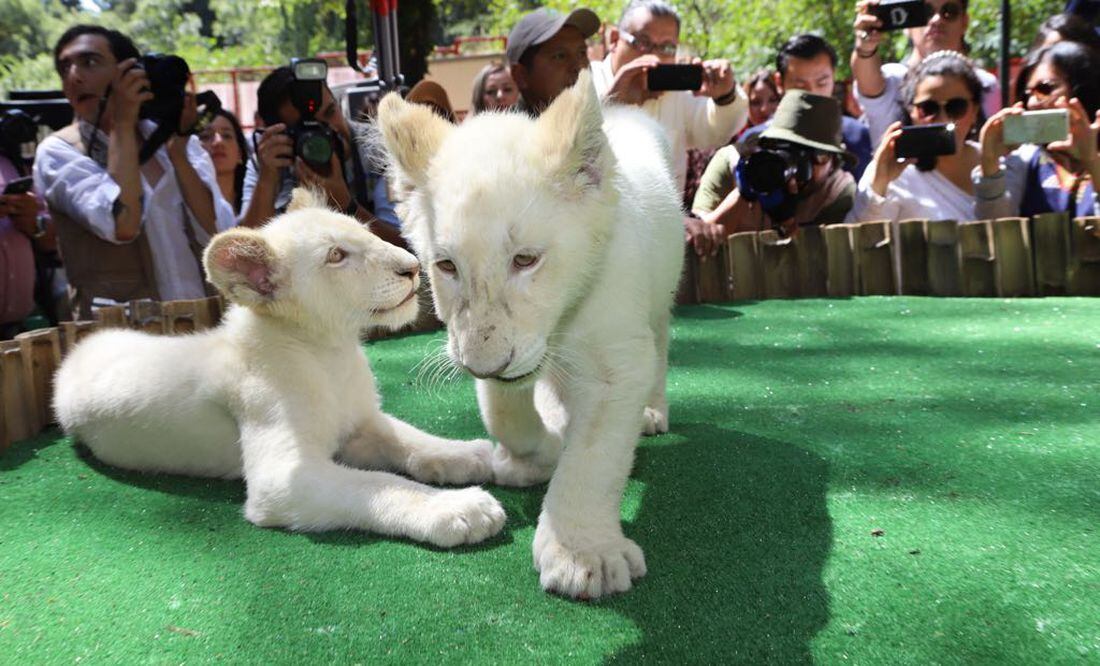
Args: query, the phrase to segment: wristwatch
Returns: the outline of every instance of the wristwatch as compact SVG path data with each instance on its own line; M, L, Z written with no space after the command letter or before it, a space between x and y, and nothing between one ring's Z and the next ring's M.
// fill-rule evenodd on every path
M30 236L34 241L42 238L47 234L47 226L50 220L48 216L40 213L36 218L35 233Z

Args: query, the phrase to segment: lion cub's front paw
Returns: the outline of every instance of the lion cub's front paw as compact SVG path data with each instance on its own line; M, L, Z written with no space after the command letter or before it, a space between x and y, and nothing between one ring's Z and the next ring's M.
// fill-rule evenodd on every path
M608 535L606 540L579 538L578 543L566 544L541 519L534 540L533 551L535 567L540 573L540 583L544 590L570 597L586 600L631 590L633 579L646 575L646 568L643 551L634 541L620 535Z
M431 484L464 485L490 482L494 476L491 462L493 446L490 441L481 439L468 441L455 440L443 445L421 449L410 455L406 466L407 472L411 477L421 482Z
M668 411L667 406L663 408L646 406L644 409L643 416L643 434L649 436L660 434L667 433L669 429L668 418Z
M543 483L549 480L552 475L556 465L556 459L550 463L537 453L524 457L514 456L504 445L499 445L492 451L492 469L494 481L497 485L515 487L526 487Z
M482 489L474 487L457 490L446 490L432 496L421 509L425 530L421 540L443 547L452 547L457 545L477 543L499 532L504 524L506 516L501 504L491 495Z

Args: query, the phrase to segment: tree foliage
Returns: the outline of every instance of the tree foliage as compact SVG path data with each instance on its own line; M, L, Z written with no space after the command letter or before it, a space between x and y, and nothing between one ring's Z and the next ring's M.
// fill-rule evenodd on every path
M285 63L291 57L319 52L344 50L344 3L340 0L118 0L0 0L0 89L58 86L49 54L60 32L76 22L96 23L119 29L132 36L143 50L180 54L196 69L257 66ZM814 31L830 40L842 55L841 76L847 73L846 55L851 47L854 0L680 0L676 2L683 19L682 42L693 53L706 58L727 57L741 75L772 63L777 49L790 35ZM404 71L410 80L417 80L426 68L425 60L433 43L448 43L459 35L505 35L522 15L542 5L566 12L579 4L565 0L403 0L399 14ZM1000 1L972 0L969 38L974 58L989 68L996 64L1000 41ZM1012 53L1022 56L1043 19L1061 10L1064 0L1016 0L1013 4ZM626 0L594 0L585 4L606 22L616 23ZM357 0L361 19L360 45L365 47L372 43L368 0ZM900 33L884 46L889 56L900 57L907 47Z

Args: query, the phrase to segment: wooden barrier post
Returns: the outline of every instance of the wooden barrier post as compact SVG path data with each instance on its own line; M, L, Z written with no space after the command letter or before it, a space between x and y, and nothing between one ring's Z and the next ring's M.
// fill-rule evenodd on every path
M93 316L95 321L103 328L124 328L128 327L128 321L125 306L120 305L99 307L93 310Z
M993 235L988 221L960 222L957 227L959 244L962 260L960 278L962 294L966 296L986 297L996 295L996 286L994 268L995 257L993 243Z
M21 346L17 340L0 341L0 451L7 448L13 443L34 436L38 433L35 415L37 407L33 402L33 391L26 383Z
M684 248L684 255L683 268L680 282L675 301L677 305L688 305L697 303L696 286L697 256L691 243L687 241Z
M33 401L36 407L35 420L39 430L54 422L52 410L53 398L53 378L61 362L61 348L59 331L56 327L27 332L16 336L15 340L19 342L20 346L24 371L24 387L33 394Z
M928 282L930 294L936 296L961 296L960 278L961 268L961 259L958 242L958 223L952 220L930 221L926 224L927 237L928 267Z
M855 231L859 225L849 224L835 224L822 228L827 255L827 295L836 298L850 297L858 293L859 281L859 253L855 251L856 245Z
M165 334L174 335L190 333L202 330L208 327L208 317L204 317L200 323L200 309L205 309L202 300L177 300L162 303L161 309L163 317L163 325Z
M828 295L827 283L828 275L828 259L822 227L814 225L799 228L794 243L798 263L799 285L799 293L801 297L822 297Z
M1100 217L1076 218L1071 225L1070 248L1067 276L1067 287L1070 295L1093 296L1100 295Z
M873 221L859 224L857 229L860 267L860 294L865 295L895 295L895 285L892 255L890 221Z
M1034 216L1031 221L1031 234L1034 260L1034 271L1037 294L1041 296L1053 296L1067 294L1067 284L1066 280L1069 256L1070 230L1070 217L1064 213L1047 213Z
M792 237L781 238L775 230L759 231L758 241L760 252L765 298L797 298L799 294L798 257Z
M730 275L728 271L728 258L725 244L719 244L715 256L700 257L696 256L696 300L700 303L714 303L730 301Z
M205 298L199 302L203 305L200 309L200 319L208 321L206 327L211 328L220 325L223 316L226 308L224 298L220 295ZM424 280L422 277L422 285Z
M996 259L994 266L997 296L1010 297L1031 296L1035 293L1035 283L1032 259L1032 247L1027 218L1003 218L992 221L994 249Z
M740 232L732 235L728 238L727 247L728 272L732 280L731 295L734 300L753 300L762 298L764 293L764 280L760 254L758 232Z
M80 341L88 335L97 330L101 327L98 321L65 321L60 323L61 329L62 357L67 356Z
M898 227L898 240L900 247L900 290L903 295L929 295L928 263L927 220L921 219L900 220Z
M162 303L147 299L130 301L129 305L130 311L130 324L131 328L153 334L165 334L165 323L162 310Z

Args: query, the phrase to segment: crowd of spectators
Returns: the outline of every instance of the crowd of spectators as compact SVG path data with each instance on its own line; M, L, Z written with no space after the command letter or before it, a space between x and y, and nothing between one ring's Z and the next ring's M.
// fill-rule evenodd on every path
M1072 0L1040 28L1011 88L1010 105L1003 109L999 79L968 57L968 0L927 0L928 25L906 29L910 51L900 62L884 62L881 46L884 33L876 0L861 0L854 9L851 44L835 45L814 34L794 35L779 50L773 65L739 82L727 60L687 57L681 45L681 19L675 8L662 0L629 0L618 17L601 17L584 7L562 14L540 8L523 16L509 33L504 62L489 64L473 80L469 114L524 113L536 118L587 68L604 104L635 105L662 126L673 153L672 171L684 194L684 237L704 260L730 232L773 229L787 236L808 225L877 219L979 219L1053 212L1100 216L1095 184L1100 176L1100 39L1096 0ZM62 91L74 113L74 123L42 140L33 155L2 142L0 160L0 304L0 339L13 336L36 306L50 319L89 316L95 306L140 298L187 299L208 294L199 257L211 235L236 225L258 227L287 207L293 187L306 183L324 192L333 208L355 217L388 242L403 244L392 194L359 121L346 116L336 95L324 84L315 118L334 136L331 160L321 164L296 157L294 129L302 118L291 89L295 74L290 67L278 67L258 86L256 129L248 136L232 112L220 110L199 127L195 99L188 94L173 135L143 160L138 151L156 128L138 112L153 96L146 71L133 66L141 54L127 35L101 27L78 24L61 35L52 54ZM1042 144L1011 145L1004 127L1022 113L1062 109L1069 120L1066 135ZM898 156L902 139L915 126L942 126L955 151L938 155ZM649 73L669 63L696 64L703 77L694 90L650 90ZM425 79L408 91L408 100L428 106L450 122L462 121L441 85ZM792 163L775 189L764 188L753 172L762 152L778 155ZM838 47L845 47L854 77L850 84L837 80Z

